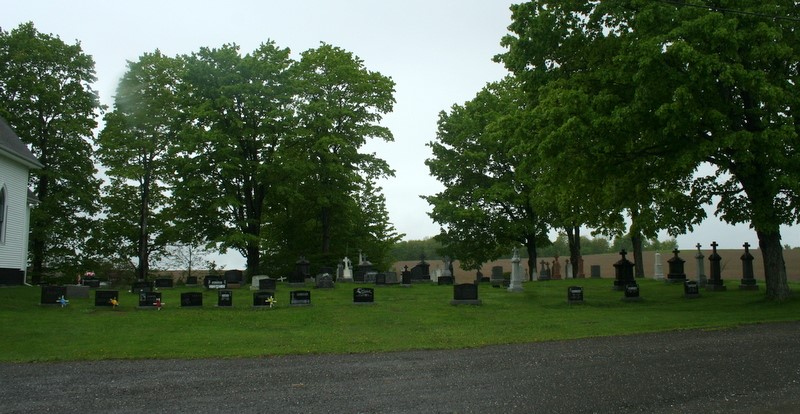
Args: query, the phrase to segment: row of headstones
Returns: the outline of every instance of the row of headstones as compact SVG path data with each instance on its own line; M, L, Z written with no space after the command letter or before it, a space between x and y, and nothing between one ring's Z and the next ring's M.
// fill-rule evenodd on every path
M700 286L712 291L726 291L721 275L721 257L717 252L718 245L715 241L711 243L713 253L708 257L710 268L710 278L706 277L704 270L703 261L704 256L700 250L701 244L697 243L697 268L698 274L696 283ZM743 246L746 252L741 256L743 277L740 282L739 289L744 290L759 290L757 282L754 276L753 262L754 258L749 251L750 244L746 242ZM633 273L634 263L626 259L627 252L623 249L620 253L622 259L615 263L615 288L623 289L624 286L635 283ZM684 271L684 265L685 261L678 256L680 250L673 250L674 257L668 260L669 272L665 280L668 283L682 283L687 281L687 277ZM659 279L659 274L663 279L663 271L660 271L660 256L657 252L655 277Z
M454 298L451 304L480 304L477 285L472 284L454 285ZM67 294L67 286L42 286L40 304L45 305L64 305ZM166 304L161 301L162 293L145 289L138 291L138 308L159 309ZM95 306L106 307L117 307L119 303L119 290L96 290L95 295ZM259 308L266 307L272 307L275 303L275 291L258 291L253 293L253 307ZM366 287L358 287L353 289L353 303L357 304L374 303L375 297L375 289ZM203 307L203 292L182 292L180 307ZM293 306L311 305L311 292L306 290L291 291L289 304ZM219 290L217 307L231 307L233 303L233 290Z

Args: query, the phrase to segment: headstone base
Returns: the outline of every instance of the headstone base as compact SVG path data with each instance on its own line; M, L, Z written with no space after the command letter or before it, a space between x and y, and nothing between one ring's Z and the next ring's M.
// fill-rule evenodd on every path
M523 292L524 290L525 289L521 286L509 286L507 289L508 292Z
M451 300L450 304L453 305L481 305L482 303L483 302L479 299L475 299L477 300Z
M682 283L686 282L687 278L684 276L683 278L677 277L668 277L664 280L666 284L673 284Z

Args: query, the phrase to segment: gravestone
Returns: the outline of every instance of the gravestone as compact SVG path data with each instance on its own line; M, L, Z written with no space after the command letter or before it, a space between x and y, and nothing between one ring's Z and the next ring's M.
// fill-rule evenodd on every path
M639 285L634 283L630 283L624 287L624 297L621 299L624 301L641 301L640 293L640 289Z
M478 296L478 285L471 283L465 284L457 284L453 286L454 295L450 305L460 305L464 304L469 305L481 305L482 303Z
M654 262L655 260L654 267L654 279L659 280L664 280L663 266L660 253L656 252Z
M96 290L95 293L95 298L94 305L97 307L114 307L113 301L118 300L119 295L119 291L115 290Z
M81 281L82 284L91 288L98 288L100 285L100 280L93 276L91 277L84 277Z
M412 282L430 281L431 278L430 273L430 264L425 261L423 256L420 261L411 270L411 274Z
M155 288L172 288L174 284L174 283L172 278L158 278L154 280L154 284Z
M721 256L717 252L717 248L718 244L714 240L711 245L712 247L712 253L709 257L710 267L710 277L706 285L706 290L711 291L725 291L726 287L721 277Z
M40 305L60 305L59 301L61 297L66 297L67 290L65 286L45 285L41 287L41 292Z
M584 267L584 260L581 255L581 257L579 257L578 266L578 273L577 277L580 278L585 278Z
M226 281L226 285L239 285L243 283L244 277L242 270L238 270L232 269L234 270L228 270L224 272L224 277Z
M398 280L397 273L393 271L391 271L385 273L386 277L386 284L389 285L395 285L399 283L400 281Z
M306 290L301 290L297 291L290 291L290 306L311 306L311 292Z
M289 278L289 282L290 286L301 286L305 284L306 278L310 276L310 264L308 260L307 261L303 255L296 261L294 270L291 274Z
M759 287L754 276L753 264L754 258L749 251L750 244L746 241L743 246L745 251L741 258L743 269L743 276L740 282L739 289L742 290L758 290Z
M615 269L615 279L613 289L616 290L625 290L628 285L635 284L634 274L633 273L634 263L629 261L626 257L627 253L625 249L622 249L619 254L621 255L621 259L613 265Z
M196 276L188 276L186 280L186 285L189 286L194 286L198 285L198 277Z
M267 278L269 277L265 277L258 280L258 290L264 290L275 291L277 287L277 282L275 279Z
M341 281L346 282L353 282L353 273L352 264L349 258L345 257L342 262L342 277Z
M556 280L561 280L562 277L561 272L561 265L559 261L559 257L560 256L556 255L552 263L552 270L551 279Z
M233 307L233 291L224 289L218 291L218 298L217 307Z
M410 287L412 283L412 276L411 271L408 270L407 264L404 268L403 272L401 272L401 285L405 287Z
M564 267L565 271L565 279L567 279L574 278L573 271L571 264L569 259L565 259L565 263Z
M507 289L508 292L520 292L524 290L522 286L523 277L522 272L520 266L520 259L517 247L515 247L512 252L512 265L510 281L509 286Z
M567 298L568 304L576 304L584 302L583 289L581 286L570 286L567 290Z
M364 273L363 278L363 283L372 284L374 284L376 280L377 272L373 272L372 271Z
M673 251L674 257L670 258L668 261L669 272L665 281L668 283L682 283L686 280L686 276L684 272L684 265L685 261L678 256L679 250L675 248Z
M375 277L375 284L378 285L386 285L386 274L384 273L377 273Z
M504 274L502 266L493 266L491 272L490 282L493 287L500 287L504 286L505 282Z
M316 288L330 289L334 288L334 283L331 275L327 273L320 275L317 276L316 281Z
M353 288L353 304L374 304L374 288L366 288L360 287L362 288Z
M452 276L440 276L437 280L437 284L441 286L446 285L453 285L454 283L454 277Z
M206 276L204 279L204 284L207 289L227 289L227 279L223 276Z
M203 294L200 292L182 292L180 298L181 296L181 307L202 307L203 303Z
M540 260L540 268L539 273L538 280L542 281L546 281L551 280L551 276L549 266L544 260Z
M601 278L601 274L602 274L600 265L590 265L590 277L593 278Z
M269 276L263 275L256 275L252 277L251 281L250 290L263 290L261 289L260 288L260 281L264 279L269 279Z
M696 298L700 297L699 286L697 282L688 280L684 282L684 298Z
M76 299L89 298L90 287L81 285L66 285L66 297L72 299Z
M701 244L698 243L696 246L697 250L697 254L695 255L697 271L697 280L699 287L705 287L707 284L707 277L704 270L704 256L701 251Z
M149 282L145 281L137 281L132 284L132 287L130 291L132 293L138 294L144 292L152 292L154 289L153 284Z
M275 304L275 298L274 292L270 291L258 291L253 293L253 308L272 308Z
M162 292L156 292L152 291L148 292L143 291L139 293L138 307L141 309L158 309L163 305L161 301L162 296Z

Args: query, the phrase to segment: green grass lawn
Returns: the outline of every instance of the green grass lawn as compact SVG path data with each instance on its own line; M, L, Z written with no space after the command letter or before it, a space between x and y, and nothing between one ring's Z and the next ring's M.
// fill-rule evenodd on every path
M352 288L365 285L340 284L333 290L309 289L312 293L312 307L288 307L290 290L299 290L279 283L276 295L278 302L274 309L258 310L252 309L252 292L246 288L234 289L233 308L217 308L217 291L205 291L203 308L180 308L180 293L205 289L185 287L161 290L165 307L160 311L137 309L138 296L120 289L121 305L117 310L94 306L94 292L86 299L72 299L66 308L39 305L41 289L37 287L0 287L0 361L46 361L159 358L234 358L298 354L383 352L418 349L449 349L686 329L718 329L753 323L800 320L800 298L778 303L765 301L763 281L760 291L739 291L737 281L727 280L728 292L702 292L699 299L683 299L683 285L669 285L655 280L640 280L642 302L624 302L622 292L612 290L613 279L585 279L579 280L524 283L525 292L513 293L486 285L480 285L481 306L451 305L453 287L415 284L411 289L395 286L375 287L375 305L360 306L352 304ZM567 304L567 288L570 284L584 287L585 304Z

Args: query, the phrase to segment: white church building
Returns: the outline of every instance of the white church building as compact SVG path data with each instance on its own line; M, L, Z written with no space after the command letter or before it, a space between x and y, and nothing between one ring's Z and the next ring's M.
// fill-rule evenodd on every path
M37 200L28 188L30 169L42 169L42 165L1 116L0 119L0 285L20 285L26 283L26 274L28 259L28 238L29 232L30 210Z

